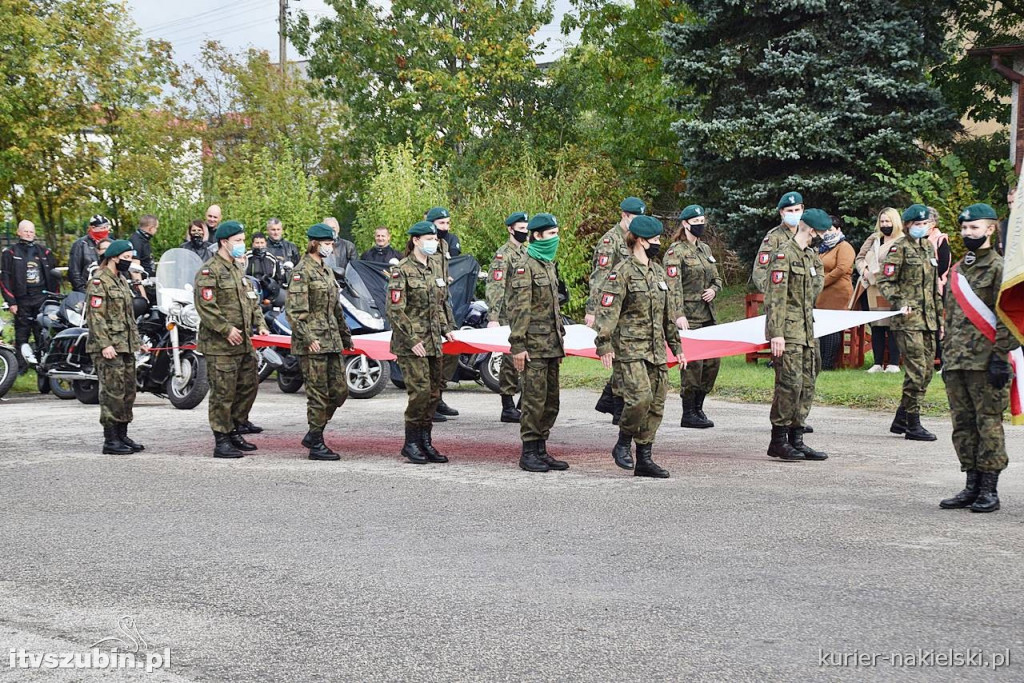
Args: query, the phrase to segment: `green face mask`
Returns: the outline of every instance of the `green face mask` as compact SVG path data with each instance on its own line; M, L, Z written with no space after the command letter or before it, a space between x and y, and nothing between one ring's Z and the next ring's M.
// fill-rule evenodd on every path
M528 254L539 260L550 262L554 260L559 244L560 238L556 234L554 237L544 240L530 242L528 248Z

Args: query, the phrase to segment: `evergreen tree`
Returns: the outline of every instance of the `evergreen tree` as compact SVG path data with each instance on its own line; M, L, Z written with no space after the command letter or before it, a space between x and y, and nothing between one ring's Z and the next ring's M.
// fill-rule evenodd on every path
M674 124L688 172L687 195L708 206L743 258L751 258L765 230L777 224L776 201L785 191L800 190L807 203L863 222L894 199L892 189L873 176L883 159L897 169L912 169L923 161L925 146L948 141L959 124L927 77L926 65L939 58L943 32L944 1L929 4L887 0L824 2L820 0L690 0L695 22L666 24L665 37L671 54L665 68L676 84L691 95L675 100L684 117Z

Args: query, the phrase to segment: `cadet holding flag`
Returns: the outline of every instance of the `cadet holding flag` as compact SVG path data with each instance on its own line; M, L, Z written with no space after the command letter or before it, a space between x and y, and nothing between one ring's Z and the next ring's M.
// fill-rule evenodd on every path
M665 270L655 261L660 249L660 238L664 230L662 222L650 216L637 216L630 224L626 242L632 257L621 261L605 279L599 299L596 319L597 335L595 340L597 352L606 368L617 367L624 403L618 440L612 452L615 463L620 467L634 470L634 476L667 478L671 475L652 460L652 450L656 432L662 421L668 384L666 344L685 367L676 323L675 296L667 285ZM634 466L631 450L634 439L636 443L636 461Z
M441 261L431 257L438 253L439 242L436 229L431 222L421 221L410 227L405 257L391 271L386 315L392 326L390 350L395 355L406 386L408 401L405 417L405 442L400 454L415 464L448 462L448 458L437 451L432 445L432 425L444 382L442 345L444 340L452 341L455 324L448 296L448 287Z
M906 440L935 441L936 436L921 426L920 417L921 403L934 373L936 333L940 331L943 314L943 305L937 277L937 259L927 236L931 222L927 207L915 203L902 213L902 219L907 230L905 238L894 242L884 256L877 283L881 293L890 303L893 311L900 311L902 315L891 318L891 326L901 353L905 371L901 402L890 429L894 433L904 435Z
M522 408L521 427L522 451L519 465L521 469L533 472L569 469L568 463L555 459L547 452L546 443L559 411L559 382L560 364L565 355L564 346L565 332L559 309L557 272L554 262L559 243L557 219L549 213L538 213L528 221L529 241L526 258L510 273L504 306L510 325L509 343L511 355L522 382Z
M488 327L496 327L508 324L504 308L505 291L510 269L513 271L526 256L526 249L523 245L528 237L528 218L526 213L516 212L507 217L505 223L510 238L499 247L491 263L485 293L488 306ZM519 377L514 365L512 358L509 354L503 354L499 376L499 391L502 403L500 422L520 423L521 413L514 403L514 396L519 390Z
M776 205L781 218L780 224L768 232L763 239L754 262L751 278L753 284L759 292L766 292L768 272L773 266L774 255L782 251L784 245L793 239L804 213L803 197L799 192L791 191L784 194Z
M331 226L321 223L308 228L308 250L291 273L285 312L292 330L291 353L298 357L306 387L308 431L301 444L309 450L309 460L339 460L341 456L324 443L324 428L348 397L342 350L355 348L339 299L339 286L332 270L323 263L331 255L335 244L335 236Z
M244 256L246 249L244 227L238 221L226 221L219 224L215 233L217 251L204 265L195 278L195 304L201 320L196 347L207 359L207 372L210 386L209 401L209 421L215 437L214 458L243 458L243 451L254 451L258 448L244 439L243 434L259 433L263 430L249 422L249 413L256 397L259 382L255 352L251 340L254 328L266 335L257 294L236 261Z
M450 297L447 288L454 281L449 275L449 260L462 254L460 240L451 230L451 214L446 208L437 206L429 209L425 216L425 220L433 225L437 236L438 246L436 257L440 264L442 271L442 276L446 282L446 296ZM438 422L446 421L448 417L454 417L459 415L459 411L449 406L443 399L443 389L448 380L455 374L458 363L458 355L446 356L442 355L442 394L432 419ZM450 308L450 298L448 304Z

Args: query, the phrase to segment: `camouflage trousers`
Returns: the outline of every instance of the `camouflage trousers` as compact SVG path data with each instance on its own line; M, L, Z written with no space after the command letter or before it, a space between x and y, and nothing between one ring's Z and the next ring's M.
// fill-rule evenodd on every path
M680 397L691 397L697 392L708 394L713 390L721 365L719 358L688 362L686 368L680 367L680 378L681 382ZM712 325L711 321L694 323L690 321L690 329L698 329Z
M560 393L559 382L561 358L532 358L526 362L521 378L522 382L521 419L521 438L523 442L547 440L558 415L560 407Z
M441 398L441 390L443 386L442 373L444 362L444 356L430 356L422 357L401 355L397 357L397 362L402 373L408 397L405 419L406 424L422 427L431 427L433 416Z
M815 346L807 346L788 343L782 357L773 359L775 378L773 401L770 412L770 421L773 426L796 427L803 427L813 402L818 365L818 356Z
M345 358L339 353L329 353L325 354L306 354L299 356L300 365L305 384L305 390L307 401L307 423L311 431L321 431L333 417L337 409L341 407L348 398L348 388L344 372Z
M919 414L926 391L934 375L935 345L935 335L933 331L919 330L894 330L894 336L900 350L904 371L904 377L900 407L904 408L909 414Z
M622 396L624 400L624 406L620 422L620 430L631 435L637 444L651 444L663 419L668 384L667 377L667 366L642 361L614 361L618 373L622 380Z
M237 423L248 420L250 411L258 392L259 380L255 352L251 351L246 353L233 355L206 355L209 386L209 423L214 432L227 433L232 431Z
M133 421L133 407L136 397L136 379L135 358L133 354L120 353L113 359L106 359L97 352L93 357L94 367L98 378L99 388L100 422L105 428L120 423L129 423Z
M515 369L513 360L511 354L503 354L501 362L501 366L498 379L499 381L499 393L503 396L512 396L520 390L520 380L518 371Z
M999 389L992 387L987 380L987 372L982 370L946 370L943 374L951 412L953 430L952 441L963 471L974 469L991 472L999 472L1007 467L1008 461L1003 428L1003 414L1009 403L1009 386Z

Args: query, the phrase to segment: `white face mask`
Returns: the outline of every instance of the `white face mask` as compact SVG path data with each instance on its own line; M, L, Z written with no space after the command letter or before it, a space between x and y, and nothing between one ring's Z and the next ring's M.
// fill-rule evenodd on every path
M802 212L791 212L783 214L783 219L786 224L791 227L797 226L800 221L802 217Z
M420 249L424 254L429 256L433 255L437 252L438 246L437 240L423 240L420 244Z
M333 253L334 247L332 244L321 244L319 247L318 252L321 257L326 258L330 256Z

